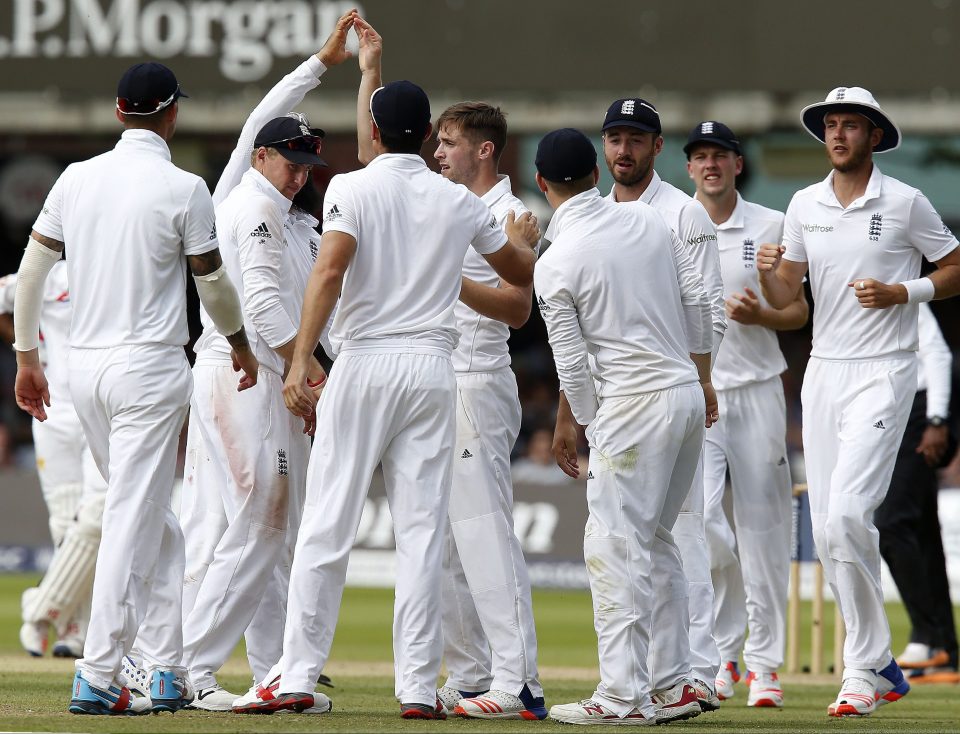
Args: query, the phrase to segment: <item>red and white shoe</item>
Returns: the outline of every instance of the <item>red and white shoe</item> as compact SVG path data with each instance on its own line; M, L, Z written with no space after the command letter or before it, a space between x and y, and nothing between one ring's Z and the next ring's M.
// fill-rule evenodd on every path
M652 697L656 710L656 722L660 724L692 718L698 716L702 711L695 687L689 680L684 680L670 688L654 693Z
M781 708L783 704L783 691L777 673L757 673L749 671L746 680L748 687L747 707L762 707Z
M331 699L324 694L316 691L309 694L277 694L280 683L280 675L276 675L265 685L258 684L249 689L246 694L234 700L231 707L233 712L250 714L291 712L307 714L321 714L331 712L333 705Z
M561 723L580 725L651 726L659 723L656 717L646 717L638 710L634 709L622 717L611 711L601 704L590 699L586 699L575 703L555 705L550 708L549 714L550 718Z
M876 675L871 671L853 671L847 670L836 701L828 706L828 715L834 717L865 716L874 712L876 708Z
M547 712L543 704L542 698L534 700L539 702L539 706L535 705L528 707L520 697L501 690L491 690L483 694L469 698L462 698L452 711L455 715L466 718L541 720L547 717Z
M735 694L734 684L740 681L741 677L738 668L737 663L733 661L727 661L722 666L716 678L715 683L716 695L722 701L733 697Z

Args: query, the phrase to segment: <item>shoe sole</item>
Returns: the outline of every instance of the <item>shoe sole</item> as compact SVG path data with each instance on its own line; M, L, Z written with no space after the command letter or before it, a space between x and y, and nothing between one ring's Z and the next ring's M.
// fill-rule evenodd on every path
M831 705L828 709L828 715L832 717L842 718L845 717L862 717L867 716L874 712L875 708L868 711L860 711L855 706L848 704L841 704L836 706Z
M153 713L174 713L189 706L182 699L168 701L152 699L153 704L152 709Z
M747 707L764 708L782 708L783 704L782 701L778 702L774 699L768 698L761 698L754 702L748 702Z
M702 713L699 702L695 702L675 711L677 713L671 712L671 716L657 716L656 721L657 725L666 724L677 721L681 721L697 717Z
M562 718L551 714L550 719L564 725L576 725L623 726L653 726L662 723L655 720L645 719L640 720L632 719L622 719L618 718L612 719L586 719L588 720Z
M199 704L195 698L194 701L184 707L192 710L196 710L222 713L223 712L229 712L233 710L232 702L227 705L207 705L200 702Z
M447 716L445 712L425 711L415 708L405 710L401 711L400 717L403 719L420 720L446 720Z
M120 712L112 710L101 703L97 702L73 699L70 703L68 710L71 714L86 715L130 716L136 716L145 715L151 713L149 709L142 711L138 711L128 710Z
M52 652L53 657L62 658L79 659L82 655L75 654L75 652L66 647L56 646ZM34 653L30 654L34 656Z
M239 707L233 707L232 712L239 714L260 714L269 715L287 710L297 713L301 713L308 709L313 707L314 697L310 695L297 696L293 694L284 695L282 702L279 698L266 702L254 703Z

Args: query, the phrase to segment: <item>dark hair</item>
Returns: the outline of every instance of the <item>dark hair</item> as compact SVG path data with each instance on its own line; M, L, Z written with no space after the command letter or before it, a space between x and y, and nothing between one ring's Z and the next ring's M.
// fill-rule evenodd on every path
M403 154L419 154L425 141L423 139L408 135L400 135L388 134L381 130L380 133L380 142L390 153Z
M494 145L493 160L498 164L507 140L507 126L505 115L500 108L484 102L473 102L467 101L450 106L440 116L437 121L437 130L447 127L456 129L478 143L489 141Z
M585 192L597 185L594 176L595 171L591 170L586 176L571 181L555 182L544 179L549 187L551 189L561 195L569 197Z

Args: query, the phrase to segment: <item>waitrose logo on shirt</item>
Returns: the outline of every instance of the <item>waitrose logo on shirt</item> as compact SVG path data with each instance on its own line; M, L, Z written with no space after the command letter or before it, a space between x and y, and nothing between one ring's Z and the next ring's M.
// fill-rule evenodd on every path
M689 245L697 245L701 244L705 242L717 241L717 236L712 234L702 233L702 234L688 238L687 243Z
M811 233L815 233L832 232L835 228L831 226L816 224L802 224L801 226L805 232Z

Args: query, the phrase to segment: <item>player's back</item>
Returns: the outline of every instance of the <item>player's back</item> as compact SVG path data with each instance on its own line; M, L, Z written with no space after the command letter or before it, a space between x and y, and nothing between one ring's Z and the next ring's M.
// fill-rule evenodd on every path
M161 137L143 130L127 130L114 150L67 168L48 199L48 207L60 207L58 212L43 211L36 225L41 234L65 241L69 254L67 262L74 312L70 343L75 347L100 348L128 344L185 344L187 337L185 302L185 234L189 254L210 249L207 243L216 244L209 193L201 178L178 169L170 162L168 150ZM202 218L195 210L206 196Z
M478 251L489 254L500 248L507 238L483 202L463 186L448 181L428 169L420 155L380 154L365 169L334 177L328 189L324 205L324 233L335 230L351 234L357 241L356 253L346 273L331 336L336 349L343 341L365 339L419 339L451 350L458 336L453 312L459 296L462 264L467 247L473 242Z

